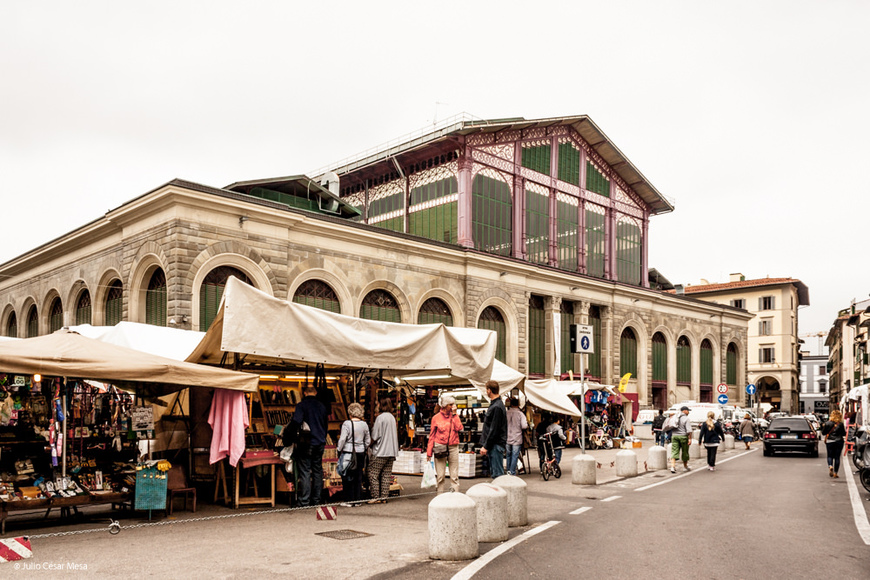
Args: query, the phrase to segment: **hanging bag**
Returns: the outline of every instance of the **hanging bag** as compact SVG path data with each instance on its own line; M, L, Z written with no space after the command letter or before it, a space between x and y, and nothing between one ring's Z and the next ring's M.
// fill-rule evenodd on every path
M452 434L453 419L451 415L450 424L450 429L448 435L447 444L442 444L436 443L433 447L433 453L434 457L439 458L444 458L448 457L449 453L449 445Z
M357 455L355 451L355 428L352 420L347 420L350 423L352 448L350 452L342 451L340 455L337 467L337 471L341 477L345 477L357 469Z

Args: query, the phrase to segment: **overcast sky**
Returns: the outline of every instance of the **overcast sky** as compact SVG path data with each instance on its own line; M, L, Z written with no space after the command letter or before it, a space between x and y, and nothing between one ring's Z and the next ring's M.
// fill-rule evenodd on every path
M868 187L865 175L870 155L869 1L705 1L435 2L202 2L32 1L4 0L0 5L0 183L3 217L1 263L71 230L176 177L218 187L240 180L306 173L461 112L484 118L589 115L653 184L676 205L675 212L652 219L650 263L676 284L727 281L728 274L799 278L809 287L811 306L800 310L800 333L827 332L838 310L870 293L870 268L867 264ZM805 338L814 351L817 338Z

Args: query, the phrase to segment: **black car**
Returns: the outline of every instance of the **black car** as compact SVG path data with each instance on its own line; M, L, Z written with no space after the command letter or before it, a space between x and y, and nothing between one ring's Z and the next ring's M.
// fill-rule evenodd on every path
M806 418L798 416L783 416L772 419L764 436L763 443L764 447L763 452L765 456L771 456L778 451L796 451L808 453L812 457L818 457L818 434Z

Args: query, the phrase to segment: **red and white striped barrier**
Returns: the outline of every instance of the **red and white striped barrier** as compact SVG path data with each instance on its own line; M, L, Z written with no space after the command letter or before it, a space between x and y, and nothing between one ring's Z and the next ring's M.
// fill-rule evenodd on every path
M329 506L324 506L322 507L316 507L316 520L336 520L336 508Z
M0 539L0 563L16 561L32 557L32 550L29 538L25 537L8 539Z

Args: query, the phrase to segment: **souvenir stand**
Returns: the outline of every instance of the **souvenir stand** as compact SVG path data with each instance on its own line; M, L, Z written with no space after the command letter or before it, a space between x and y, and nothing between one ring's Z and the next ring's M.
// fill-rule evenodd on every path
M5 425L0 425L0 472L2 479L0 498L0 516L3 531L9 512L43 509L48 513L58 507L64 516L82 505L131 503L136 477L138 426L134 420L136 407L134 398L116 387L135 391L147 399L177 391L187 385L255 390L256 379L243 374L176 361L90 339L68 330L63 330L37 338L0 342L0 371L6 372L2 406ZM141 429L143 438L154 434L152 424ZM90 379L111 384L91 383Z
M412 325L359 319L277 299L231 277L227 281L217 315L200 343L186 360L192 362L230 367L259 375L260 388L250 399L251 429L247 435L248 452L269 451L277 438L278 424L290 416L301 397L301 388L308 380L308 373L323 372L317 393L327 397L332 412L329 427L335 442L349 402L363 403L369 423L373 418L378 392L390 389L387 381L401 375L425 372L485 381L490 375L495 347L495 334L486 330L451 328L440 324ZM324 458L324 486L333 493L341 482L334 469L337 453L328 443ZM407 396L399 396L397 413L400 429L413 438L416 427Z

